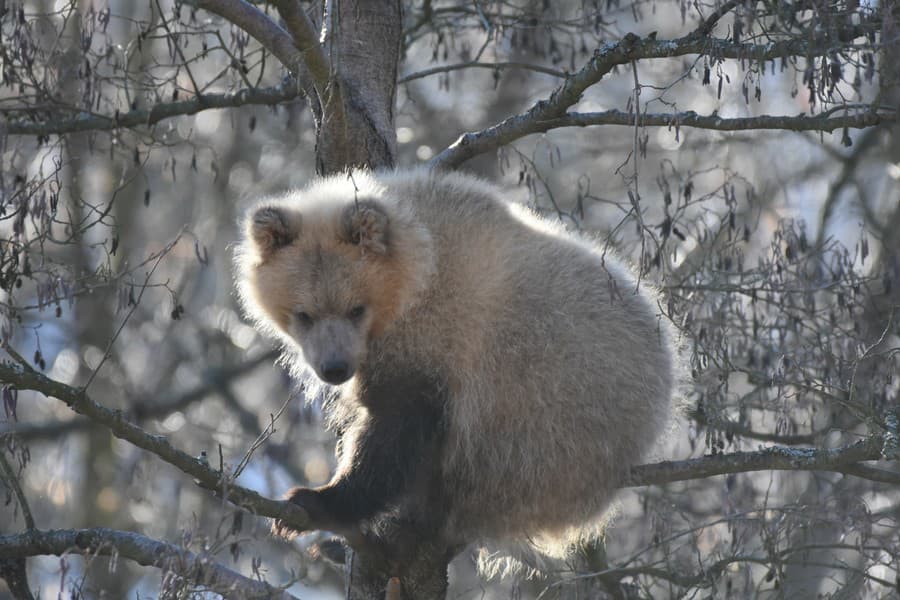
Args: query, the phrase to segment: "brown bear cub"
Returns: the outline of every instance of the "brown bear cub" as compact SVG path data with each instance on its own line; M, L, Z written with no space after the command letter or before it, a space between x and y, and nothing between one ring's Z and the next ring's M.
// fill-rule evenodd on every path
M337 471L330 483L316 489L294 488L287 497L305 507L316 527L345 535L352 544L442 539L455 549L482 540L536 543L544 552L557 550L595 530L629 467L639 462L661 436L668 418L676 371L671 337L652 291L599 246L502 199L500 190L468 175L414 170L391 173L357 173L320 180L305 189L264 201L250 211L237 259L241 301L259 328L281 339L296 370L314 375L336 392L326 406L329 423L339 437ZM281 522L276 531L291 533Z

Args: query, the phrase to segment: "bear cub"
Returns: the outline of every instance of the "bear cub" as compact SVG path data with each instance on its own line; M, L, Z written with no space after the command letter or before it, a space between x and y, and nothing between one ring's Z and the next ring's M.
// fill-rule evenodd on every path
M329 483L316 489L294 488L287 497L305 507L316 527L344 535L350 544L415 545L420 540L439 539L453 549L484 540L530 543L549 553L597 531L617 487L661 436L668 419L676 372L672 338L653 291L602 247L502 198L502 191L470 175L409 170L380 173L358 172L319 180L304 189L259 202L248 214L236 261L241 303L259 329L279 339L297 372L325 383L327 424L338 434L337 471ZM274 524L279 534L293 533L282 523Z

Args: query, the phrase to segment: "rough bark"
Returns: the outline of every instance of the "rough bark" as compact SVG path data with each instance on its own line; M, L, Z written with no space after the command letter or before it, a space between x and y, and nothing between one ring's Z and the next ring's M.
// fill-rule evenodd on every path
M397 152L394 119L394 106L402 30L401 7L399 0L335 0L327 4L322 25L322 45L332 67L330 87L321 97L322 111L316 115L316 169L319 174L337 173L350 167L390 168L394 166ZM393 578L400 578L400 588L391 595L413 599L445 598L447 586L447 568L452 555L450 549L439 544L437 548L419 553L415 562L404 566L403 573L384 564L381 556L360 548L349 563L347 597L354 600L384 597Z
M394 166L396 155L396 134L394 128L394 101L402 31L400 0L335 0L327 3L319 43L314 43L312 24L296 0L279 0L275 4L287 30L259 8L242 0L196 0L195 5L221 16L246 31L276 56L297 79L307 95L316 123L316 167L319 174L337 173L352 167L388 168Z
M317 115L316 168L320 174L335 173L357 165L378 168L394 167L396 157L396 134L394 124L394 106L401 37L401 8L399 0L336 0L328 6L323 23L323 46L333 66L331 84L335 89L324 96L322 114Z

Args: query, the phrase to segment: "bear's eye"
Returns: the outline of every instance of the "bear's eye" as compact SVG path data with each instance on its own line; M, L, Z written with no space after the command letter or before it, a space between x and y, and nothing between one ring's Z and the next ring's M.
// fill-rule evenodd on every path
M365 306L359 305L351 309L348 314L348 318L355 321L360 319L365 313Z
M313 319L307 312L300 311L295 314L297 320L302 326L307 327L313 324Z

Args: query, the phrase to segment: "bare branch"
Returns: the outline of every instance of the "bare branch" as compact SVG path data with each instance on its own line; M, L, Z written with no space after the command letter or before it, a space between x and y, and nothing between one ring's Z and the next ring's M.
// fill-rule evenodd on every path
M29 531L21 534L0 536L0 559L20 558L24 556L51 555L60 556L75 552L104 555L116 554L127 558L141 565L157 567L174 573L193 584L200 585L227 598L247 598L296 600L296 597L277 587L242 575L215 561L212 555L195 553L173 544L160 541L135 533L102 528L73 530Z
M74 117L57 117L52 115L44 120L22 119L14 121L0 122L0 134L45 136L88 131L104 131L153 125L165 119L186 115L192 115L208 109L228 108L249 105L274 105L295 100L303 96L303 92L293 78L277 86L266 88L249 88L230 93L218 94L204 94L188 100L156 104L147 109L138 109L110 116L82 113ZM45 111L34 111L40 115ZM24 113L30 109L21 109Z
M325 103L324 98L330 87L332 68L319 41L314 25L302 8L298 0L277 0L273 2L292 37L295 45L303 55L306 66L324 107Z
M277 358L279 352L272 350L238 364L222 366L208 369L202 375L203 379L201 383L179 395L168 399L154 398L140 398L130 403L128 416L139 422L148 419L161 419L174 412L182 410L214 393L218 392L224 387L250 373L261 365L269 363ZM85 429L96 424L88 419L75 418L71 420L40 423L17 423L0 430L0 441L5 436L14 435L23 440L53 437L68 433Z
M699 410L692 410L689 415L697 424L714 430L732 434L741 437L787 445L813 445L831 428L826 428L816 432L805 434L780 434L754 430L737 422L721 417L712 417Z
M862 461L883 459L882 452L884 437L880 435L873 435L865 439L846 446L828 449L799 448L782 446L769 447L753 452L739 452L706 456L699 458L677 461L665 461L654 464L642 465L632 468L627 487L661 484L726 474L766 470L812 470L846 472L854 474L846 469Z
M883 469L862 464L854 464L838 469L839 472L873 481L895 485L900 485L900 472Z
M124 419L121 411L113 411L94 402L81 390L50 379L25 364L2 363L0 367L0 381L23 390L33 390L61 400L77 412L109 428L115 436L151 452L196 479L199 485L219 493L234 504L244 507L260 515L288 519L300 529L308 529L311 525L304 510L288 502L267 499L252 491L225 481L222 474L200 461L175 448L162 436L154 436ZM781 446L770 447L754 452L741 452L715 455L679 461L668 461L634 467L626 485L630 487L661 484L724 474L764 470L826 470L851 473L848 469L861 461L881 460L885 437L877 434L850 445L831 449L796 448Z
M640 114L640 124L649 126L686 127L723 131L764 130L813 131L831 132L837 129L851 128L858 129L897 122L897 114L893 112L873 112L869 111L830 117L828 114L787 116L775 115L762 115L750 117L726 118L715 115L700 115L693 111L674 113ZM597 125L614 125L633 126L635 117L633 113L613 109L608 111L584 113L570 113L558 118L533 123L533 133L547 131L554 128L576 126L581 127Z
M586 89L598 82L616 66L639 60L699 54L723 58L763 61L797 55L809 57L820 56L848 46L834 46L798 38L763 44L736 43L729 40L708 37L698 30L686 36L673 40L657 40L653 36L641 39L631 32L618 42L610 43L596 50L592 59L579 71L570 77L545 100L539 101L526 111L478 132L464 134L454 143L429 161L430 167L453 168L479 154L496 149L526 135L552 128L541 124L565 118L567 109L577 103Z
M124 418L122 411L112 410L94 402L80 389L52 380L23 363L16 364L2 363L0 367L0 380L21 389L37 391L63 401L73 410L108 428L114 435L150 452L194 478L200 486L215 492L234 504L262 516L276 517L290 523L300 530L310 527L308 516L302 508L289 502L268 499L251 490L236 485L227 480L227 475L212 468L203 461L175 448L162 435L152 435Z
M32 530L36 527L28 502L20 485L15 471L6 458L2 450L0 450L0 480L6 483L15 495L27 529Z
M724 3L704 20L698 28L697 30L700 34L707 35L712 32L719 20L741 3L740 0L730 0Z
M305 47L302 51L296 44L294 37L282 28L264 12L255 6L243 0L197 0L191 4L220 16L248 33L274 55L294 76L299 76L304 69L309 69L310 74L315 78L321 74L323 55L310 52ZM327 81L328 67L324 71ZM318 79L316 84L318 90Z
M854 551L861 553L866 551L877 552L881 549L876 546L870 547L836 543L819 545L807 544L789 547L768 555L735 555L726 557L706 566L696 573L675 571L651 566L615 567L594 573L578 576L585 578L607 576L611 576L617 581L627 577L635 577L641 575L662 579L686 588L697 586L704 588L712 586L723 571L731 565L739 563L749 563L769 566L773 564L798 564L808 566L812 563L806 558L798 560L793 557L815 549ZM842 561L827 565L833 569L855 570ZM873 582L892 587L892 582L865 574ZM550 585L548 590L566 585L566 580Z
M522 69L541 73L553 76L559 78L565 78L568 74L567 72L535 64L519 62L482 62L472 61L468 62L439 66L421 70L403 76L398 79L397 84L403 84L418 79L442 73L473 68L489 69L497 71L503 69Z

